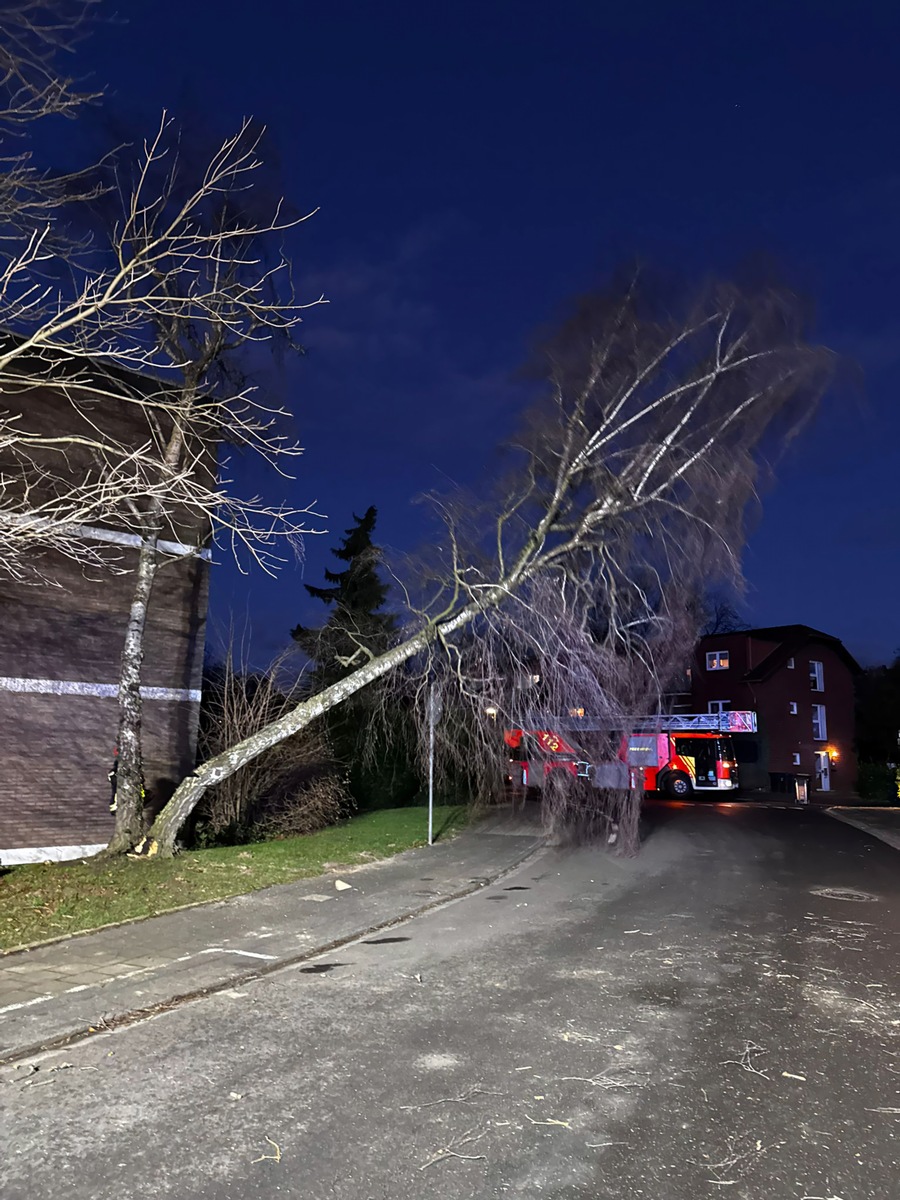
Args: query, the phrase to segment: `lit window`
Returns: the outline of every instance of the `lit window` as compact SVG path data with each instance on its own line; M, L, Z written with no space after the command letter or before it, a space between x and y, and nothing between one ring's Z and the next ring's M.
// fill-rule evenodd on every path
M725 670L729 668L729 651L714 651L706 653L706 668L708 671Z
M720 715L728 710L730 704L730 700L715 700L708 702L708 713Z
M788 669L795 669L795 661L794 657L789 657L786 664Z
M819 741L823 741L827 740L826 710L824 705L817 704L812 706L812 714L813 736L814 740Z
M793 752L792 759L793 765L798 766L800 765L801 759L799 752Z
M791 715L798 715L798 704L794 701L789 701L789 711Z
M816 691L824 691L824 678L823 663L819 661L810 661L810 676L811 690Z

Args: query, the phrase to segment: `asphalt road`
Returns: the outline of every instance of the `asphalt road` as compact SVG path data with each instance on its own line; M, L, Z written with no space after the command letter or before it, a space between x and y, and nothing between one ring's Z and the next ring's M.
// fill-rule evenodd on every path
M644 1197L648 1200L725 1196L732 1200L894 1200L900 1195L900 865L897 851L815 812L687 806L655 809L645 850L637 862L621 862L596 849L550 850L497 886L397 927L387 935L87 1042L0 1076L0 1194L5 1200L294 1197L312 1200L502 1197L551 1198Z

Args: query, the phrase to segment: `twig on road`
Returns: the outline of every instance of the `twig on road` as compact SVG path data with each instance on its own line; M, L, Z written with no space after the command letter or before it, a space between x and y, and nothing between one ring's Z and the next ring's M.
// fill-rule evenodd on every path
M737 1185L747 1173L753 1160L766 1154L766 1149L760 1140L756 1140L754 1144L745 1149L739 1149L739 1142L745 1140L732 1136L727 1139L727 1155L718 1163L695 1163L712 1173L714 1177L706 1181L718 1187L727 1187ZM726 1174L736 1174L737 1178L722 1178Z
M770 1076L763 1071L757 1068L753 1063L753 1054L766 1054L766 1049L751 1041L746 1041L743 1052L739 1060L723 1060L719 1065L739 1065L743 1070L769 1080Z
M29 1069L26 1077L26 1081L22 1083L22 1088L28 1088L42 1086L55 1082L52 1078L33 1079L32 1076L43 1070L36 1064L27 1064ZM60 1072L68 1070L99 1071L99 1067L91 1066L77 1066L71 1063L63 1062L47 1069L41 1073L47 1076L52 1076Z
M253 1164L265 1161L273 1161L280 1164L282 1154L281 1149L279 1145L265 1134L265 1139L275 1150L275 1154L265 1154L251 1161Z
M642 1087L646 1085L635 1077L629 1078L615 1078L610 1076L609 1072L605 1071L594 1077L561 1077L555 1082L575 1081L582 1082L609 1090L618 1089L625 1089L633 1087Z
M447 1103L465 1103L471 1100L474 1096L479 1095L501 1096L505 1093L485 1089L475 1086L459 1096L442 1098L416 1105L400 1105L400 1111L414 1111Z
M418 1171L423 1171L443 1160L449 1158L456 1158L468 1161L486 1160L486 1155L481 1154L475 1155L460 1153L455 1147L464 1146L476 1142L486 1134L486 1130L472 1137L475 1127L473 1127L458 1138L433 1153L431 1158L419 1167Z

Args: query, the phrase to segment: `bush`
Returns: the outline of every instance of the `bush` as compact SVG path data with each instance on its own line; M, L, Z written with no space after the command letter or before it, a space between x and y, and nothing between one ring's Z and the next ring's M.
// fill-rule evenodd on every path
M284 793L273 799L255 822L253 829L259 840L266 841L309 834L335 823L348 813L346 781L333 772L315 776L295 791Z
M884 763L860 762L858 770L858 783L857 788L860 798L874 804L897 805L898 801L897 769Z
M196 809L191 842L197 848L238 844L314 832L349 814L353 807L347 787L346 774L336 763L323 725L315 724L270 748L218 785L209 789ZM208 669L205 673L199 735L199 754L202 762L255 733L294 707L300 697L300 682L284 683L280 677L283 660L278 660L264 672L254 672L236 668L230 653L224 665Z

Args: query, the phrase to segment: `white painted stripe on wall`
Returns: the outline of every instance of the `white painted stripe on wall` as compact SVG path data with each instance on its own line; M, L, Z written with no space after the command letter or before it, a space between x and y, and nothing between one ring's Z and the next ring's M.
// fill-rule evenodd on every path
M106 843L100 844L59 846L5 849L0 848L0 864L7 866L41 863L49 861L57 862L89 857L105 849Z
M83 525L66 527L67 531L76 536L139 549L143 540L139 534L99 527ZM164 553L176 556L184 556L195 555L207 561L211 560L212 554L210 548L203 548L180 542L159 539L157 546ZM28 513L5 514L5 518L8 522L23 525L28 525L36 529L54 530L55 523L49 520L31 517Z
M94 696L106 698L118 698L119 684L13 677L0 677L0 691L40 694ZM143 699L179 701L199 703L201 696L201 689L184 689L157 687L141 687L140 692Z
M142 543L141 535L108 529L101 527L81 526L76 528L76 532L86 538L135 548L139 548ZM157 544L161 552L175 556L183 556L194 555L208 561L211 559L211 550L207 548L201 549L182 542L161 540Z

